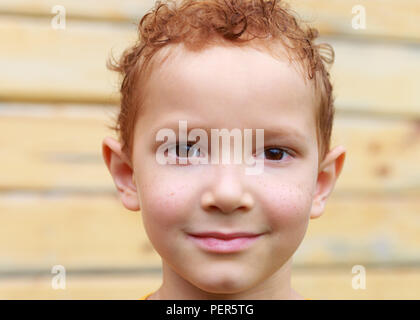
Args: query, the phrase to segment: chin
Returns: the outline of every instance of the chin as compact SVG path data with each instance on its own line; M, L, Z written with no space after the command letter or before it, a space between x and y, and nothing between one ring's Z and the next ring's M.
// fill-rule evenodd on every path
M207 273L199 275L197 281L192 281L193 284L202 290L209 293L218 294L236 294L244 291L254 286L248 273L248 275L236 272L225 272L217 272Z

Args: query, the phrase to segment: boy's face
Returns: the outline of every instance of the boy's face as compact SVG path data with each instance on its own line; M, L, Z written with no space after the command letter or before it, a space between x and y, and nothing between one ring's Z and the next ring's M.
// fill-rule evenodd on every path
M106 156L106 161L119 188L124 205L131 210L141 209L145 229L154 247L163 259L164 266L179 283L185 280L204 291L215 293L235 293L245 291L275 276L278 270L291 262L291 257L301 242L307 229L308 220L319 216L341 170L345 152L342 147L335 148L326 157L318 173L318 148L316 136L314 99L310 82L305 83L301 75L286 59L279 61L268 54L249 48L231 48L216 46L199 53L184 51L165 64L165 68L156 69L148 82L148 93L141 116L137 121L133 146L132 173L121 155L118 142L104 142L104 154L113 149L113 157ZM287 151L277 160L265 160L263 172L257 175L245 175L246 163L185 165L175 164L160 165L156 160L156 151L161 142L156 142L156 133L163 128L172 128L178 136L178 120L187 120L188 128L217 129L264 129L264 148L279 148ZM235 252L214 252L198 245L189 235L209 231L228 233L249 232L261 235L249 247ZM262 149L256 157L265 158Z

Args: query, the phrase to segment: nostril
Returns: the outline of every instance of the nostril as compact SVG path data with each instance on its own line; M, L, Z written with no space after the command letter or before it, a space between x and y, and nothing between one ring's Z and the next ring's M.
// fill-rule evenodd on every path
M210 211L215 211L220 210L217 206L211 205L209 208Z
M201 201L202 208L206 211L216 212L231 213L239 210L243 212L247 212L251 210L254 206L254 200L252 196L248 193L242 194L239 193L234 195L230 194L219 193L215 194L210 192L206 192L208 193L203 194Z

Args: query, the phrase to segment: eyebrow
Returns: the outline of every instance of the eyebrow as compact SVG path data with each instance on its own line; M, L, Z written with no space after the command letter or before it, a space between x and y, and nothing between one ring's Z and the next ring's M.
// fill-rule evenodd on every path
M290 127L272 127L268 128L264 128L264 136L270 137L274 137L278 136L283 137L289 137L293 139L294 140L298 140L303 142L306 141L305 135L299 131L294 128Z

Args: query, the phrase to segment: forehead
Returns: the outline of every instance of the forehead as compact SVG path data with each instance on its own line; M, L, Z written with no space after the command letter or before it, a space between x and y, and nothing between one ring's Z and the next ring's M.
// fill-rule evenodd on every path
M141 120L143 123L142 127L154 124L158 126L181 120L191 120L204 125L209 128L247 128L280 129L284 128L295 129L296 133L307 137L308 141L315 136L315 109L312 84L304 80L302 75L286 56L282 58L275 58L266 52L250 47L236 47L214 46L198 52L190 51L179 45L168 49L169 57L156 63L147 82L146 93Z

